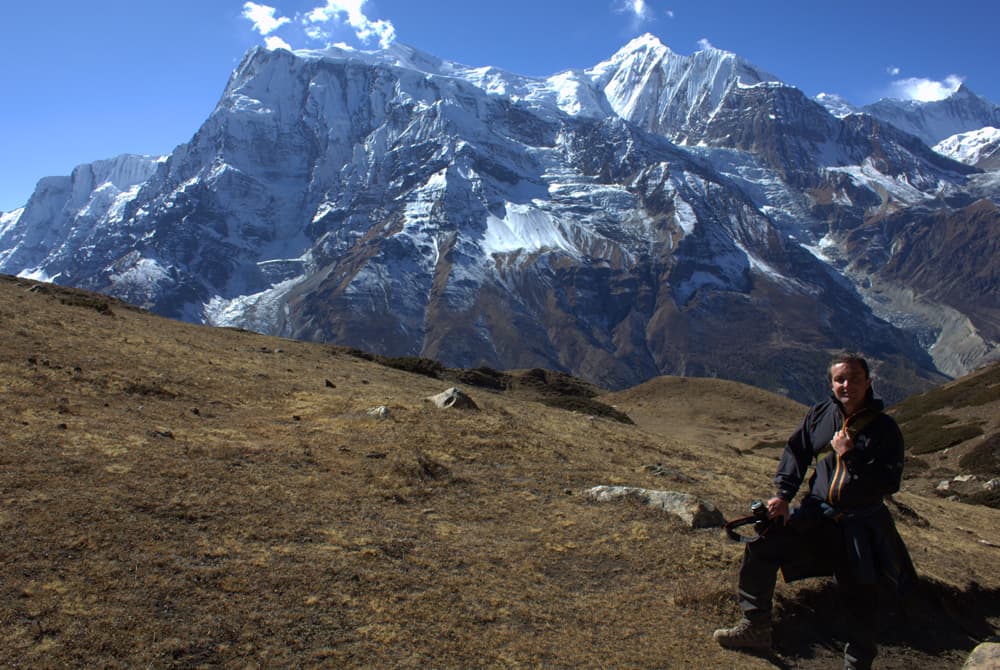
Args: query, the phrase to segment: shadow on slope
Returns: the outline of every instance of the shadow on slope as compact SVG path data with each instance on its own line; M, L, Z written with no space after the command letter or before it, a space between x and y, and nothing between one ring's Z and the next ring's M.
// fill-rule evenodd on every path
M900 602L889 594L883 594L882 601L886 613L879 626L880 656L878 668L956 668L962 664L969 648L996 635L994 624L1000 614L1000 589L983 589L975 584L963 591L931 579L921 578L913 591ZM779 657L787 661L815 658L821 648L834 655L840 653L847 634L846 622L848 613L841 603L834 584L826 582L798 589L792 597L779 597L776 602L775 649ZM928 662L927 656L937 660Z
M536 368L527 370L503 372L487 367L464 369L448 368L436 360L413 356L391 357L373 354L352 348L344 348L348 354L395 369L474 387L488 391L506 393L516 397L535 401L549 406L629 424L633 422L628 415L596 399L602 390L590 383L564 373Z

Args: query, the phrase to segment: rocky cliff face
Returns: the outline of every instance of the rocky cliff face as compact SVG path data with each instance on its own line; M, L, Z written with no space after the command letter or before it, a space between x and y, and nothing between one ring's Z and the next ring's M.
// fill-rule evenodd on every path
M970 229L980 226L996 187L971 167L944 158L910 135L866 115L837 118L803 95L727 52L709 50L682 58L647 35L592 69L536 79L449 63L400 45L377 53L250 51L234 73L218 106L192 140L162 160L122 159L130 169L82 166L72 178L43 183L24 210L0 220L0 269L108 292L174 317L362 347L387 354L431 356L453 366L555 367L617 389L663 373L722 376L812 400L823 384L815 378L832 348L860 348L881 364L882 393L897 398L948 372L975 365L997 354L995 322L970 296L966 274L949 275L949 291L925 291L917 279L946 271L947 259L927 254L918 278L904 259L925 240L916 231L943 216L972 255L990 250ZM913 291L913 309L885 308L885 294ZM937 305L947 305L955 318L929 320ZM973 193L988 200L972 210Z

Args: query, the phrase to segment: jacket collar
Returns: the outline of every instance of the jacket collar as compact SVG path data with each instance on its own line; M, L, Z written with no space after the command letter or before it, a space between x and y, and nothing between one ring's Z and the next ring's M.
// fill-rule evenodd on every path
M869 388L862 406L856 414L868 411L880 412L884 410L885 405L882 399L875 396L873 390ZM843 405L835 395L831 392L828 397L839 407L842 414L846 416L846 411Z

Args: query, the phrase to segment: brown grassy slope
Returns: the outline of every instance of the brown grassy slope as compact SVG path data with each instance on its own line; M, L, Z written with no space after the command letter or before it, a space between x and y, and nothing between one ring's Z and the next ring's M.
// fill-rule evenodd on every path
M984 491L984 483L1000 477L1000 363L995 363L958 380L907 399L890 409L907 437L912 485L924 492L931 492L939 482L959 476L975 478L968 482L952 481L946 494L956 496L964 501L985 504L1000 508L1000 490Z
M828 667L836 657L811 610L833 606L823 583L781 590L778 657L767 659L724 652L710 640L711 630L736 616L731 593L740 550L713 531L688 531L669 518L632 505L596 505L580 493L594 484L615 483L687 491L711 499L729 515L741 514L750 496L765 495L774 460L765 449L740 455L717 446L726 429L673 435L556 409L511 395L469 388L481 412L440 411L422 400L447 384L352 357L335 348L168 321L77 291L0 277L0 535L0 667L63 667L710 668ZM998 550L978 540L1000 544L996 510L902 495L921 522L900 521L921 571L935 579L932 595L943 603L996 601ZM889 638L883 667L958 668L971 640L996 620L957 613L934 635ZM741 431L728 436L736 447L757 434ZM386 420L366 414L376 404L390 408ZM722 405L748 402L735 395Z
M603 395L599 399L623 410L644 429L662 435L670 435L681 441L688 441L725 447L738 453L753 449L783 446L785 440L801 419L806 407L783 396L734 382L716 379L663 376L625 391Z

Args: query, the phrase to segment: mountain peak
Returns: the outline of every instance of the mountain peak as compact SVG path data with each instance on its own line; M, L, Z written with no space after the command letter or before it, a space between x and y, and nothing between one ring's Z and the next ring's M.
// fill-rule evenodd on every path
M617 67L624 62L655 62L674 55L671 49L662 43L660 39L650 33L646 33L633 39L617 51L611 58L595 67L595 72L611 67Z
M663 51L669 52L670 50L659 38L650 33L645 33L630 41L617 52L620 54L646 50Z
M291 52L295 56L308 59L334 61L334 62L349 61L395 66L431 74L449 73L453 70L462 66L452 63L412 46L397 41L386 47L373 50L363 50L344 45L334 45L321 49L298 49ZM269 54L273 52L262 47L254 47L245 58L262 53Z
M956 90L952 94L950 97L963 96L975 96L971 89L964 84L965 83L960 83Z
M833 115L841 118L857 112L857 108L840 95L822 92L815 96L815 100L829 111Z
M406 68L431 73L439 73L446 63L443 59L406 44L396 41L383 50L370 53L377 54L383 54L395 60L397 65Z
M735 58L738 56L733 52L717 47L706 41L702 41L699 45L699 49L695 51L696 55L698 53L710 54Z
M992 108L998 108L997 104L979 95L962 82L958 87L947 99L960 104L975 104Z
M928 146L932 146L954 135L989 126L1000 127L1000 106L975 94L969 87L961 83L956 90L946 97L938 100L905 100L885 98L865 107L861 110L893 125L922 139Z

